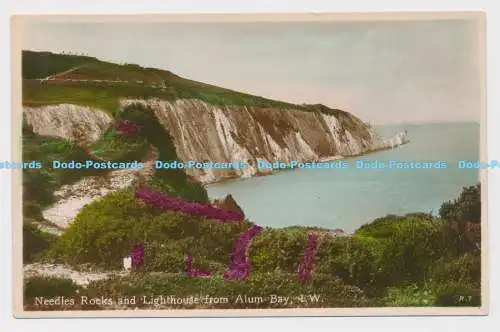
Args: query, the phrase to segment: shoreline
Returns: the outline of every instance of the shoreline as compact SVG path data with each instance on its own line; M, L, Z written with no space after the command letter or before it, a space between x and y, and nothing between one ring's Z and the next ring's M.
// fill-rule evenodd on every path
M197 178L193 177L194 178L201 183L204 188L212 187L229 183L243 181L259 177L263 177L277 174L282 172L302 170L298 167L290 168L276 169L266 169L270 171L264 172L258 172L251 176L231 176L225 177L215 181L200 182ZM408 141L394 147L377 148L363 153L346 156L337 155L337 156L324 157L317 160L304 161L301 163L325 163L346 160L379 152L393 149L398 148L411 142Z

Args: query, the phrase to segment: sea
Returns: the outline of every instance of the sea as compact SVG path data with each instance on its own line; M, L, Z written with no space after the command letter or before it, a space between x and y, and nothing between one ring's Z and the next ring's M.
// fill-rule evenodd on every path
M439 209L442 203L456 198L463 187L476 184L479 180L479 169L465 169L457 167L460 161L478 161L480 153L480 125L476 123L434 123L432 124L405 124L378 126L376 131L383 137L390 137L406 129L411 142L397 148L345 159L349 167L338 169L297 169L284 171L266 176L243 179L209 185L207 190L210 197L220 197L230 193L242 208L248 219L258 225L278 228L297 225L325 227L331 229L339 228L349 233L354 231L364 224L389 214L402 215L407 213L422 212L438 215ZM446 163L447 168L429 168L425 169L405 168L388 168L390 161L405 162L437 162ZM362 160L365 165L378 165L378 168L357 168ZM386 168L381 168L381 162Z

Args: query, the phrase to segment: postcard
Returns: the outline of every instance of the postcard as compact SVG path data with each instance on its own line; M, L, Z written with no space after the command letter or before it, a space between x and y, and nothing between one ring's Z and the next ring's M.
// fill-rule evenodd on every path
M1 162L1 168L13 173L14 305L16 317L184 317L488 315L487 224L487 172L500 164L486 156L485 16L482 12L390 13L95 15L18 15L12 17L12 160Z

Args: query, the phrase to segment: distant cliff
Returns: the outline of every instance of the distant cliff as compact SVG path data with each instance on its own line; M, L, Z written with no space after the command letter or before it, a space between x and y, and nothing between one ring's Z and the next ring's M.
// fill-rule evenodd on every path
M157 99L122 99L119 104L122 108L135 103L150 107L154 112L160 124L170 133L180 159L184 161L247 162L249 167L239 170L191 169L185 171L190 175L203 183L214 182L227 178L256 176L259 171L255 166L257 159L269 161L316 161L368 153L377 150L396 147L407 142L407 137L402 133L389 140L381 139L372 128L354 116L346 112L325 108L320 105L311 105L308 109L298 108L270 108L239 106L216 106L197 99L182 99L174 101L168 101ZM62 104L38 107L25 107L24 111L27 124L39 135L58 137L77 142L82 145L98 140L113 122L112 118L103 111L75 105Z
M357 155L402 144L405 140L382 140L373 129L351 114L336 110L324 110L313 108L309 110L299 109L242 107L232 106L215 106L199 100L178 100L173 102L156 99L147 100L123 100L120 105L124 107L133 103L139 103L152 108L160 122L170 133L179 156L183 160L225 162L245 161L250 167L239 170L190 169L186 172L203 182L214 182L224 178L253 176L257 174L256 159L288 162L293 160L304 161L316 161L328 158Z

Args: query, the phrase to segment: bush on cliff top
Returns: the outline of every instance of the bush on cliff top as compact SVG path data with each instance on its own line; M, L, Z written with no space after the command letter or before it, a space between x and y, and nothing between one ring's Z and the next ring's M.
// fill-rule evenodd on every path
M98 158L109 161L126 162L140 160L147 154L149 147L147 139L138 134L136 135L120 134L115 128L110 128L102 138L91 146L92 154Z

